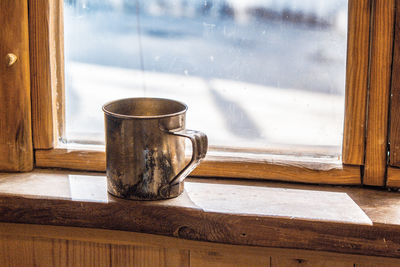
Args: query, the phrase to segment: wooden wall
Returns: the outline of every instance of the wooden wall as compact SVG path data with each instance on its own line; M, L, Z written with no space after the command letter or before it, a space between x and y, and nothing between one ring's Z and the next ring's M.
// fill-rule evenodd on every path
M108 266L173 267L216 267L221 266L225 267L244 266L334 266L400 266L400 260L388 258L364 256L300 250L238 246L183 240L175 238L144 234L105 230L50 226L26 225L0 223L0 266L4 267L33 266L72 266L77 267Z
M31 102L29 58L28 8L27 1L15 0L11 1L0 1L0 171L30 171L33 167L33 153L31 123Z

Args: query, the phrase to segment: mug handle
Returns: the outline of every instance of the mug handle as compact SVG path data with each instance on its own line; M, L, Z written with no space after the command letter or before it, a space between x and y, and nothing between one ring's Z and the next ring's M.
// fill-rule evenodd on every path
M168 134L183 137L190 139L192 146L192 157L189 163L168 183L170 184L164 185L162 189L166 189L165 187L171 187L180 183L189 175L189 173L199 165L201 160L205 157L208 147L208 139L206 135L200 131L190 130L172 131L163 129Z

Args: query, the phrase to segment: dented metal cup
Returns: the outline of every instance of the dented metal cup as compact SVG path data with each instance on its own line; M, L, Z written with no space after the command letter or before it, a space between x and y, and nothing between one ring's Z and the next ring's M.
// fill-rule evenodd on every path
M187 106L180 102L172 100L156 98L129 98L111 102L104 105L106 137L106 153L108 192L117 197L140 200L154 200L172 198L177 196L183 192L185 178L200 162L205 156L208 148L207 136L202 132L185 129L185 118ZM189 163L185 166L185 138L190 139L192 146L192 157Z

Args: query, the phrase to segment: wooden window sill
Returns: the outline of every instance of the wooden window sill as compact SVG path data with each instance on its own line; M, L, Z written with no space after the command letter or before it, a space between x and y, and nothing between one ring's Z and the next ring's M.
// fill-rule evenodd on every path
M327 186L317 186L268 182L189 179L185 184L185 192L177 198L164 201L134 201L119 199L106 194L106 177L102 174L54 171L46 170L35 170L34 172L18 174L0 174L0 221L5 222L86 227L149 233L188 239L240 245L305 249L355 254L395 257L400 257L400 214L398 210L400 203L400 194L370 189Z

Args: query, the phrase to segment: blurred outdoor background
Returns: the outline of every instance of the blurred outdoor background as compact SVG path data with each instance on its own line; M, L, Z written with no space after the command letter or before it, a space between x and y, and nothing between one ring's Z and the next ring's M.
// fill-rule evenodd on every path
M66 142L104 144L104 131L102 105L111 100L128 97L162 97L180 100L188 105L187 128L200 130L208 134L210 146L233 148L247 148L251 150L289 153L293 151L323 151L336 158L340 156L343 131L347 28L347 0L121 0L65 0L65 9L66 133L64 137Z

